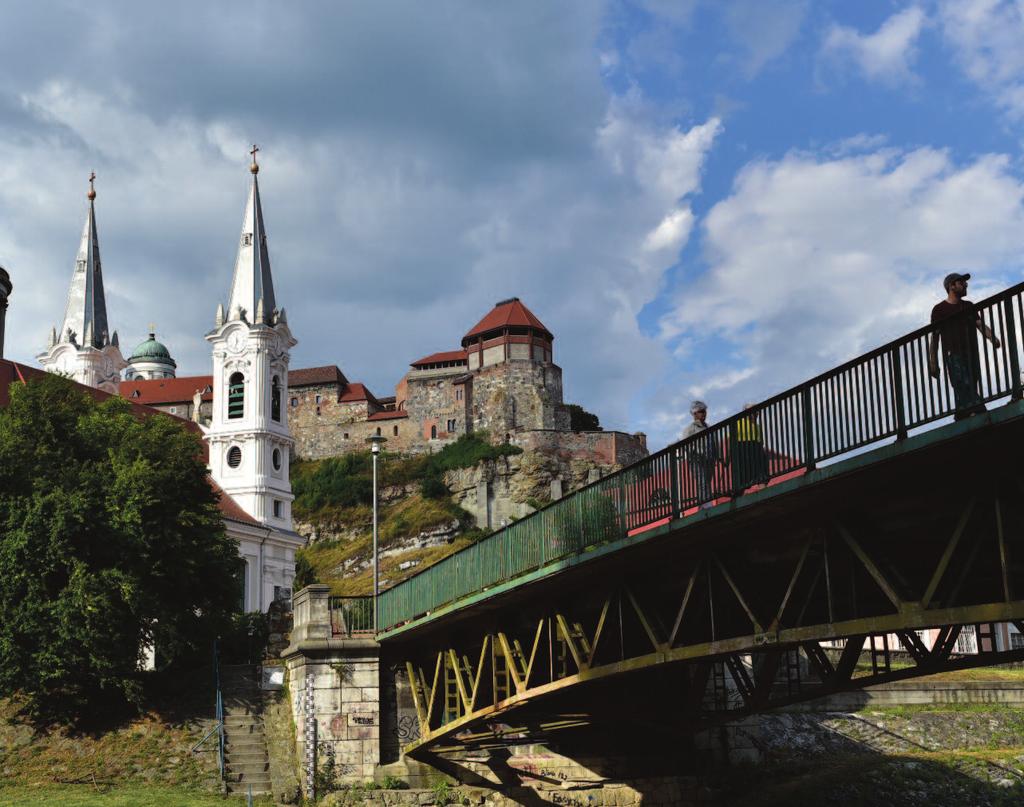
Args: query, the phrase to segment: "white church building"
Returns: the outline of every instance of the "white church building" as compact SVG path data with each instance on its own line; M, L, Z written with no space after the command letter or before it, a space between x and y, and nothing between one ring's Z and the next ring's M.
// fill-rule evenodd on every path
M254 146L250 186L227 305L218 305L212 330L205 335L212 352L212 411L208 425L201 425L198 418L184 421L190 429L201 431L206 446L211 480L221 495L220 506L227 532L237 543L245 567L244 610L265 612L275 599L290 600L295 568L295 553L306 541L292 529L289 465L292 442L288 424L288 407L283 405L287 389L290 351L296 344L283 309L278 307L275 296L257 177L259 170ZM116 332L109 330L96 221L93 174L88 194L89 205L61 326L51 330L46 350L37 357L44 370L64 374L81 384L118 395L123 370L128 381L160 383L175 378L176 363L152 332L126 362L121 353ZM197 389L194 394L199 402L204 390ZM175 379L186 384L193 379Z

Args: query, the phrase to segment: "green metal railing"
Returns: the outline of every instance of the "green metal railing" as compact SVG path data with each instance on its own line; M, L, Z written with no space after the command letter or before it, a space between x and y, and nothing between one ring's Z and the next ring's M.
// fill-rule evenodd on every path
M979 321L998 341L998 348L973 322L959 317L915 331L780 394L581 489L425 569L380 594L378 605L380 631L386 631L464 598L657 523L686 516L702 505L741 495L752 486L805 472L819 464L888 439L903 439L911 431L999 399L1021 399L1021 336L1024 319L1024 282L976 305ZM937 365L931 362L933 344L937 349Z
M373 635L374 631L373 620L373 608L372 597L368 596L347 597L341 596L331 596L329 600L329 609L333 636L350 637L357 635Z

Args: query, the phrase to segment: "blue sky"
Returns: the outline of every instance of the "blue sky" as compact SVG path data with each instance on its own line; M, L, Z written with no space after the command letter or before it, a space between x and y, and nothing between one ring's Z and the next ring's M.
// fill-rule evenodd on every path
M923 323L948 271L972 270L976 299L1020 280L1024 242L1024 4L1017 0L836 0L619 0L515 3L183 3L157 10L142 4L1 4L0 47L8 67L0 73L0 256L16 284L9 314L7 356L31 362L61 315L84 211L87 175L97 171L98 217L111 322L129 351L153 320L185 373L206 373L211 359L203 336L227 290L245 194L248 142L262 144L261 186L277 292L299 340L293 367L334 363L381 395L388 394L413 358L450 347L496 300L518 294L554 332L567 398L599 413L607 427L646 431L656 447L679 435L691 397L705 397L715 420Z

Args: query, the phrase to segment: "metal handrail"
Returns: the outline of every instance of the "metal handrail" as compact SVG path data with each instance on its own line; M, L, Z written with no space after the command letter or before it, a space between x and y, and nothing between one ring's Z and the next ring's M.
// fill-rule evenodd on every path
M195 753L212 735L216 731L218 735L218 759L220 778L224 782L225 774L225 745L223 701L219 675L219 653L218 640L214 640L213 649L213 670L215 689L215 725L191 748L191 753Z
M1021 399L1022 334L1024 330L1024 286L1023 282L977 304L980 320L1000 341L999 349L976 333L973 324L959 318L925 326L821 374L580 489L422 570L380 594L378 601L379 625L382 632L436 609L554 562L662 521L683 517L706 504L743 495L750 487L806 472L819 464L889 439L903 440L908 433L965 410L973 388L977 407L1002 398ZM930 376L930 355L938 347L938 378ZM974 383L963 384L965 368Z
M341 636L350 637L354 635L366 635L371 637L374 633L372 596L330 596L329 601L329 608L332 632L332 636Z

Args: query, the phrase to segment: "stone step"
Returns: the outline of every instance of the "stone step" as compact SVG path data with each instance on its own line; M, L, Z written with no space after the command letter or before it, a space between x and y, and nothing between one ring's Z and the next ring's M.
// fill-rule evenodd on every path
M226 774L241 776L246 775L251 776L257 774L266 773L269 777L269 762L265 759L261 761L243 762L225 762L225 768Z
M262 763L268 761L268 755L266 749L261 746L254 746L250 748L239 748L226 750L225 757L226 761L233 763L243 764L250 763Z
M258 774L254 775L236 774L226 774L226 783L229 788L233 786L238 790L244 791L250 783L253 786L254 794L259 787L271 788L271 782L269 773Z
M258 726L262 727L263 723L262 715L256 714L237 714L235 715L225 715L224 722L226 729L242 729L254 726Z
M251 792L254 796L270 794L273 790L268 780L266 783L262 782L245 784L235 783L227 783L226 787L227 793L231 794L246 795L250 792L250 784L251 786Z

